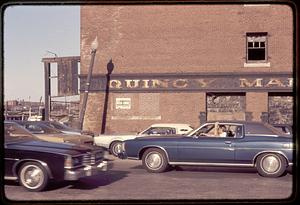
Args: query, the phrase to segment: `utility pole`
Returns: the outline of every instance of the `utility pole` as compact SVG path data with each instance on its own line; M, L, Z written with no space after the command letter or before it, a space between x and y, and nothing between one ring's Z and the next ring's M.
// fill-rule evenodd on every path
M83 98L82 106L80 110L79 121L80 130L82 130L83 126L84 117L87 103L88 96L91 80L93 69L95 57L96 52L98 47L98 44L97 35L95 39L92 43L91 46L91 59L89 68L86 82L85 89L84 93Z
M29 95L29 120L31 117L31 97Z
M44 62L44 69L45 89L45 95L44 93L45 99L45 121L49 121L50 110L51 102L51 89L50 70L50 62Z

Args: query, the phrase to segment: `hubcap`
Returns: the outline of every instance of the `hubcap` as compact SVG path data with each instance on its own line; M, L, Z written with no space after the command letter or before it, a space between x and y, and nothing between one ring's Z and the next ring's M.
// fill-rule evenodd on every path
M161 154L155 153L149 153L147 156L145 161L147 166L152 169L155 170L159 169L161 167L162 163L162 159L160 155Z
M262 163L262 167L266 172L270 173L274 173L278 171L280 167L280 161L276 156L270 155L263 158Z
M33 165L29 165L25 167L22 170L20 175L22 183L27 187L31 189L37 188L38 187L42 184L44 180L44 176L43 171L37 166Z
M122 152L122 147L121 143L116 143L118 144L115 144L113 149L114 153L114 154L118 155L117 154Z

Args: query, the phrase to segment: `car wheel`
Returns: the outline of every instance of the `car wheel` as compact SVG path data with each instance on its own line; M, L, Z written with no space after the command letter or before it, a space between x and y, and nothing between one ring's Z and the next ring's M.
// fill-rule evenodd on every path
M169 166L168 161L167 163L167 158L165 154L162 150L154 148L149 148L151 149L146 150L143 155L142 158L143 167L149 172L156 173L158 173L166 171Z
M36 162L27 162L22 165L19 171L19 183L28 190L31 191L40 191L44 190L48 183L48 179L49 180L47 171L45 170L43 166Z
M286 161L283 156L273 153L269 153L258 156L256 163L256 167L258 172L261 176L268 177L278 177L283 175L286 170L287 165Z
M122 142L118 141L116 141L112 143L110 147L110 153L115 156L119 156L117 155L122 152Z

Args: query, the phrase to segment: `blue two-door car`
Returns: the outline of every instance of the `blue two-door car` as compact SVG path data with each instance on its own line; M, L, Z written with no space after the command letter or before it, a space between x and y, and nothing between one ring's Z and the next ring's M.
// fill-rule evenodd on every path
M261 176L272 177L278 177L282 175L286 172L287 168L293 166L293 152L294 148L292 136L284 134L268 124L257 122L235 121L230 122L226 121L221 121L217 122L209 122L204 124L185 136L180 136L146 137L127 140L123 143L123 153L118 157L123 158L142 160L143 167L150 172L165 172L170 166L187 165L212 166L235 167L255 167ZM224 134L218 133L222 126L225 132Z

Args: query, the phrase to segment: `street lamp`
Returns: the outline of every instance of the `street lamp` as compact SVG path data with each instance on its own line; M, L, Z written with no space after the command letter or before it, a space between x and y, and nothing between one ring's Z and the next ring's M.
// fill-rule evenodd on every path
M78 128L82 129L83 127L83 122L86 108L88 96L89 88L90 86L93 69L95 56L98 47L98 43L97 36L96 37L92 43L91 46L91 59L89 68L86 82L85 87L83 99L82 106L80 111L79 122L80 123L79 125L80 127Z

